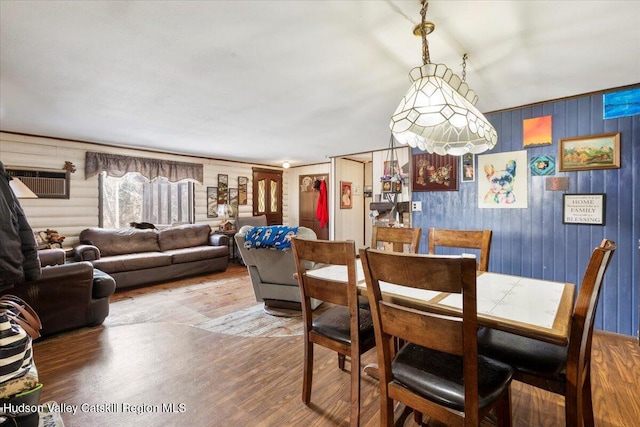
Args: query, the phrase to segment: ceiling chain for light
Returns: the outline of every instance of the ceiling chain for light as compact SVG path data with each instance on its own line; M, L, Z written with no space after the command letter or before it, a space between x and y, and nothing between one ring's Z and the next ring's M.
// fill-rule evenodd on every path
M423 65L426 65L430 63L430 55L428 46L426 25L426 14L428 7L428 0L423 0L422 3L423 5L421 9L421 32L422 46L423 52L422 50Z
M462 59L463 59L462 68L462 81L465 82L466 82L466 61L468 57L467 53L464 53Z
M444 64L435 64L431 63L427 37L435 28L434 23L425 21L428 7L428 0L422 0L421 23L414 27L413 33L422 38L422 52L423 66L414 68L410 73L411 86L391 117L390 128L398 143L421 149L430 153L460 155L467 153L481 153L494 147L497 142L497 131L475 106L479 97L466 85L466 64L467 54L463 54L462 79Z

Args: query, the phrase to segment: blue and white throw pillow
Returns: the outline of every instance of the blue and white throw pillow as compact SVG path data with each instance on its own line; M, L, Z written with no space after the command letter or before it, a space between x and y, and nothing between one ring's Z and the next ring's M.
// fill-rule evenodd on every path
M275 226L269 226L253 227L247 234L245 240L245 248L272 248L280 250L283 250L291 247L291 238L297 234L298 227L292 227L281 225L277 225Z

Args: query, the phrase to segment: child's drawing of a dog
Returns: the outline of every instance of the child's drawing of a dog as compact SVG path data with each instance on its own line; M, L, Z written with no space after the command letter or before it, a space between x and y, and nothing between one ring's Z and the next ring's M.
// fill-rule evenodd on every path
M490 188L484 199L484 203L501 204L512 204L516 202L516 198L513 192L513 187L516 174L516 162L513 160L509 160L504 170L496 170L492 164L488 164L484 166L486 177L489 182Z

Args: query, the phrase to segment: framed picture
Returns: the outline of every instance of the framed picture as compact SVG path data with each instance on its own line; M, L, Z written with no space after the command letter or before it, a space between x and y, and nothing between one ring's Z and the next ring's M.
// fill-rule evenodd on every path
M218 174L218 204L222 205L223 204L228 204L228 175L224 174Z
M382 192L385 193L401 193L402 191L402 183L399 181L393 181L389 179L390 180L382 180L381 182L382 188Z
M248 189L248 178L246 177L239 176L238 179L238 204L241 205L247 205L248 203L247 197Z
M620 133L603 134L560 139L559 146L559 171L574 171L600 169L620 168Z
M504 152L477 156L478 170L482 171L478 181L478 208L528 208L528 174L529 164L526 150L519 151Z
M523 120L523 147L527 147L552 144L552 116L546 116L531 118Z
M605 194L563 194L563 224L569 224L605 225Z
M461 176L461 182L471 182L475 181L475 157L473 153L467 153L460 156L461 160L460 170L462 171Z
M340 209L352 209L352 182L340 181L341 194L340 205Z
M384 161L384 166L383 175L386 176L391 176L395 174L399 173L399 165L397 160L389 161L391 160L388 160Z
M546 177L545 180L545 191L569 191L569 177Z
M555 156L538 156L536 157L531 157L530 165L531 175L536 176L555 175L555 162L556 164Z
M231 217L237 217L238 215L238 204L239 190L236 188L230 188L229 191L229 204L231 205L232 211Z
M416 192L435 191L458 191L458 170L460 161L457 156L442 156L435 154L413 154L413 160L412 187L412 191Z
M218 187L207 187L206 199L207 213L207 218L218 218Z

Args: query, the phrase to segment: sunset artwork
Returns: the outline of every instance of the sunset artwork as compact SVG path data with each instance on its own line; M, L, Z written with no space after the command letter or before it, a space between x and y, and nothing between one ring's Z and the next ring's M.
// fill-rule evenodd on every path
M552 116L542 116L523 120L523 146L525 147L541 145L548 145L552 144Z

